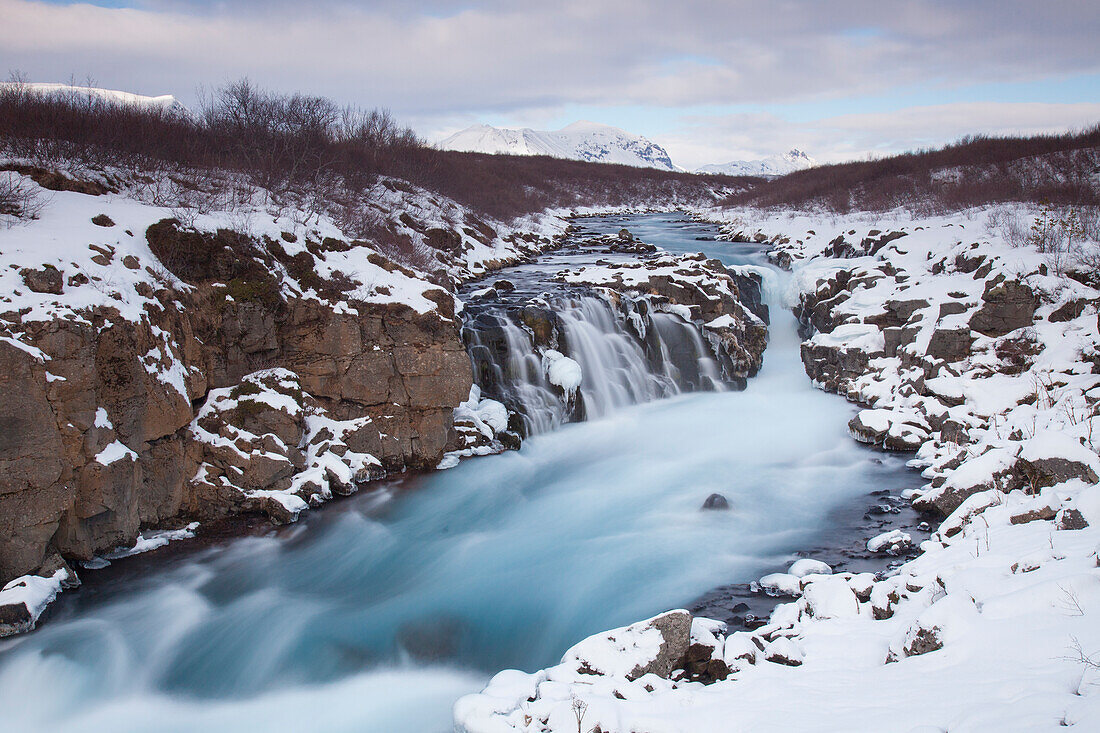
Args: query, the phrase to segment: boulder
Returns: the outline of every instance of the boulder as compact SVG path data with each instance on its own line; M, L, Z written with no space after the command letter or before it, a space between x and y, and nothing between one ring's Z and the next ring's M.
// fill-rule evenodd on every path
M901 451L914 451L930 438L930 432L928 426L918 424L915 417L903 417L889 409L869 409L860 411L848 424L849 433L859 442L880 446L888 450Z
M899 529L894 529L871 538L866 544L867 550L873 553L896 555L900 554L912 546L912 539L910 535Z
M913 502L915 508L924 511L934 511L946 517L951 514L969 497L981 492L994 490L1006 493L1022 487L1025 481L1017 466L1016 452L1003 448L994 448L981 455L967 460L952 472L942 485L922 495Z
M730 507L728 501L723 495L717 493L713 493L707 497L702 506L702 510L728 510Z
M828 564L821 561L809 558L803 558L794 562L790 567L787 572L791 575L797 578L802 578L811 575L827 575L833 573L832 569Z
M629 626L589 637L568 650L562 658L562 664L570 665L581 674L620 676L632 681L650 673L666 679L685 656L690 645L692 617L686 610L674 610Z
M883 334L885 345L884 351L887 357L892 357L896 356L899 348L906 346L914 342L920 330L918 327L903 327L887 327L883 329Z
M1058 308L1051 313L1047 319L1051 322L1064 322L1072 320L1080 316L1084 311L1089 301L1082 299L1075 299L1069 301Z
M937 625L929 628L918 626L909 631L904 642L903 651L906 657L922 655L943 648L942 631Z
M1097 483L1100 472L1100 459L1090 450L1073 438L1063 433L1052 430L1041 430L1024 445L1019 458L1019 469L1035 491L1050 486L1070 480L1079 479L1089 483Z
M1035 311L1039 304L1039 299L1029 286L1017 280L996 279L987 283L982 297L983 303L970 319L969 324L970 328L986 336L996 337L1004 335L1017 329L1032 325Z
M38 269L24 268L20 272L24 282L31 291L39 293L60 295L63 290L63 275L57 268L48 265Z
M900 327L909 323L916 311L929 307L929 301L921 299L913 299L911 300L891 300L886 302L884 306L884 312L865 318L864 322L873 324L882 327Z
M1059 530L1068 530L1073 531L1087 528L1090 525L1079 510L1073 507L1064 509L1057 515L1057 526Z
M950 362L961 361L971 355L971 346L974 340L969 328L945 329L936 328L933 332L928 344L927 353L934 358Z
M784 637L780 637L766 645L763 651L764 657L767 661L787 666L799 666L803 663L804 655L802 651L791 639Z

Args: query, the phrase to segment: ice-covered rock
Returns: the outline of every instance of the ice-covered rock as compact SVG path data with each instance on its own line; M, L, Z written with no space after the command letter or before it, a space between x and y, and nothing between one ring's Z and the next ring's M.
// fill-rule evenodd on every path
M6 584L0 592L0 638L32 630L47 607L56 597L70 576L70 571L61 567L48 577L28 575L17 578Z
M666 678L683 658L689 647L692 627L692 617L687 611L677 610L664 613L642 622L589 637L568 650L562 658L562 664L570 666L582 674L601 675L635 680L647 673Z
M875 553L882 553L896 555L908 549L912 546L912 539L909 534L899 529L894 529L871 538L866 544L868 551Z
M582 383L582 371L580 366L576 361L553 349L548 349L543 352L543 367L550 383L558 387L568 396L574 395Z

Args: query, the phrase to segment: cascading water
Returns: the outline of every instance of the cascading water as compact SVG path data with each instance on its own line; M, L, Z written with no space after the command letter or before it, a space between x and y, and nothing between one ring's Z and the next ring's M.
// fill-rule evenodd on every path
M594 295L571 295L542 300L539 316L552 330L553 337L540 336L522 321L531 312L511 303L484 307L468 321L464 331L474 368L475 382L481 386L483 395L502 401L523 421L523 433L528 436L544 433L570 421L602 418L621 408L692 391L725 389L717 361L696 327L674 314L655 311L645 300L630 305L627 315L619 314L607 300ZM546 368L548 351L558 351L580 366L581 383L575 392L552 383Z
M460 695L480 690L490 675L508 666L532 670L556 663L564 650L585 636L692 603L712 589L770 572L832 530L831 513L848 506L862 513L868 491L920 485L920 477L904 470L904 459L870 451L849 439L845 428L853 407L812 387L801 368L796 320L782 308L780 275L768 273L766 283L776 315L765 365L744 391L698 392L612 411L608 417L564 426L525 441L521 450L464 462L455 469L391 481L310 514L296 525L211 544L183 543L88 574L83 589L62 595L42 628L28 636L0 641L0 729L38 733L179 733L197 731L438 733L451 730L451 705ZM664 215L585 223L613 233L625 225L644 239L675 251L705 249L733 264L763 264L758 247L695 240L708 230ZM504 332L481 332L488 346L518 355L500 366L497 383L545 388L542 361L530 359L533 333L547 334L535 320L530 330L517 328L513 350ZM607 322L585 336L566 327L557 345L586 366L592 405L606 406L626 392L597 395L595 352L609 352ZM659 361L676 366L678 374L649 366L642 395L667 379L691 383L690 357L699 350L662 336L668 351ZM649 333L676 324L657 317L644 336L622 327L651 366ZM699 511L711 491L728 497L729 512ZM605 355L606 376L625 366ZM591 323L579 304L564 311Z

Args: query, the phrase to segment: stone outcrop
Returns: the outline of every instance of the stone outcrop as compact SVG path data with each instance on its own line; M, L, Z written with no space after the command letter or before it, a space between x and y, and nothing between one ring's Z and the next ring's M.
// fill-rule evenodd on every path
M982 297L983 305L971 318L969 324L971 329L987 336L1001 336L1020 328L1032 325L1035 311L1039 303L1039 298L1027 285L1016 280L1000 278L988 282Z
M330 298L302 297L281 291L270 275L228 264L236 278L226 285L216 282L217 271L179 271L192 279L187 287L171 285L168 277L151 277L139 283L150 299L139 313L101 306L78 312L77 317L22 322L19 313L0 314L0 325L21 335L0 344L0 582L43 569L52 552L77 562L134 541L140 527L243 511L262 511L283 522L290 516L268 501L256 501L196 478L199 466L219 464L189 428L210 390L237 388L250 373L278 367L292 372L311 409L337 421L362 420L361 428L345 436L342 450L373 456L388 470L436 465L452 435L452 410L469 395L472 377L450 295L441 290L424 292L438 307L423 314L402 303L365 303L346 296L338 283L321 288ZM211 478L243 472L248 491L283 490L292 473L309 468L302 453L310 437L301 420L272 424L261 414L233 424L250 432L281 458L257 458L246 465L223 460ZM39 292L56 292L63 273L48 268L24 274ZM307 503L319 487L303 487L302 500Z

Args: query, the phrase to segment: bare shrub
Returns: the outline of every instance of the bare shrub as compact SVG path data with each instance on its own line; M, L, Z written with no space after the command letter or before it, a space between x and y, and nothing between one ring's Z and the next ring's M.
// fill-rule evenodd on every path
M196 206L194 199L229 209L255 204L258 193L267 197L264 204L281 211L291 207L316 215L345 206L339 202L359 198L350 209L362 208L371 186L382 176L406 181L454 199L485 216L505 220L554 207L666 204L714 204L716 190L743 192L761 179L709 176L533 156L500 156L442 151L427 146L411 130L398 124L387 111L340 107L322 97L268 92L244 79L216 90L205 98L197 116L175 109L123 104L98 95L76 91L44 94L18 82L0 86L0 154L34 161L43 168L143 171L149 197L187 220ZM180 181L198 182L193 190L182 190Z
M1028 245L1029 226L1018 211L1010 209L996 209L989 214L986 226L989 233L998 236L1011 246L1022 247Z
M1092 179L1096 164L1096 148L1100 146L1100 124L1082 132L1024 137L969 136L940 149L922 150L881 159L822 166L798 171L728 197L728 205L821 207L842 213L855 209L886 210L898 207L924 208L932 212L954 210L996 202L1021 201L1080 206L1100 204L1100 195ZM1034 165L1037 158L1043 158L1043 165Z
M39 188L36 184L28 181L20 174L10 171L0 171L0 224L10 225L20 220L28 220L38 218L45 204Z

